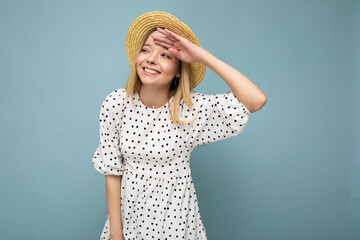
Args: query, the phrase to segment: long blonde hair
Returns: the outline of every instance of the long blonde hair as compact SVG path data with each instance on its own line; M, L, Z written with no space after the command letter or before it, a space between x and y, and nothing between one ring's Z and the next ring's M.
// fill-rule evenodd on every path
M171 105L170 110L170 115L173 122L179 125L184 125L192 122L196 119L189 120L179 119L180 103L183 98L185 104L190 108L194 105L193 104L190 94L191 89L190 80L191 82L190 70L190 64L186 62L180 61L181 74L177 88L173 90L169 89L168 99L168 106L170 106L170 99L174 94L174 99ZM138 56L142 47L145 43L148 38L153 32L157 30L157 28L153 28L148 32L142 41L136 55L134 62L132 66L131 71L127 84L125 88L126 94L126 100L128 100L128 96L131 95L133 105L136 109L133 99L134 90L135 91L139 92L141 88L142 83L136 71L135 63Z

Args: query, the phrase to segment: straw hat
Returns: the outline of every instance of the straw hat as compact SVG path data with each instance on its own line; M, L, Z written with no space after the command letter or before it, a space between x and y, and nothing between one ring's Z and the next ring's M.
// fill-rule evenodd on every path
M134 20L130 26L126 38L126 50L129 63L132 68L137 53L140 49L140 45L145 36L149 30L156 27L160 27L168 29L181 36L187 39L198 46L202 47L192 30L186 24L182 22L174 16L166 12L160 11L153 11L141 15ZM190 66L191 85L191 89L194 88L201 82L205 75L206 70L206 66L200 63L191 63Z

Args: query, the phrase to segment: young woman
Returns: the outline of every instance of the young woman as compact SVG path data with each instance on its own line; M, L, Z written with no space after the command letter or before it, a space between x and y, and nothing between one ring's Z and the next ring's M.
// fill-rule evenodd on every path
M106 176L106 191L108 210L108 218L103 229L100 239L168 239L206 240L207 236L200 214L199 207L190 169L190 154L196 146L225 139L239 135L244 129L252 112L258 111L266 102L266 96L256 85L240 72L218 59L203 48L190 28L172 15L165 12L156 11L140 15L130 26L126 41L126 48L130 65L132 70L126 87L114 90L103 101L100 112L100 143L92 159L95 169ZM218 74L229 86L232 90L224 94L215 94L207 95L191 90L200 83L205 74L206 66Z

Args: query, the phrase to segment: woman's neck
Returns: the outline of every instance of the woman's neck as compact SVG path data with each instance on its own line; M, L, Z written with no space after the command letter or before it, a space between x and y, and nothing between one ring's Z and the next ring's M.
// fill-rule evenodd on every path
M168 102L169 98L169 91L167 90L157 90L149 89L142 87L140 91L139 92L139 97L142 103L146 106L150 108L158 108L164 105Z

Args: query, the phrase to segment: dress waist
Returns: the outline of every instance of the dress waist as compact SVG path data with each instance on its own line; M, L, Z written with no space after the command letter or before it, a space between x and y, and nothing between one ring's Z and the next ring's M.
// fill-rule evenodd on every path
M135 175L135 177L145 178L156 179L169 179L180 177L184 175L188 175L191 176L191 171L190 167L183 167L180 171L179 167L172 170L169 170L169 168L159 169L152 169L154 170L144 169L138 170L131 166L131 164L126 164L124 171L127 173L125 174L130 174Z

